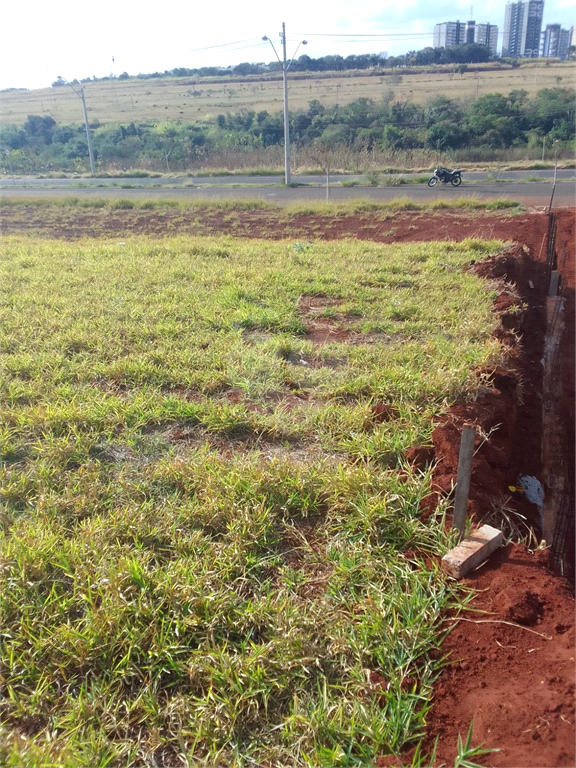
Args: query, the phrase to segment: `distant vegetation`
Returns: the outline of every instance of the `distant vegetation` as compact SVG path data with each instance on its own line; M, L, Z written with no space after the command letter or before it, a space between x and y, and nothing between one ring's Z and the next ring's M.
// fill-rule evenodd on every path
M370 69L380 67L393 67L418 66L434 64L471 63L480 63L488 61L490 57L489 49L485 45L466 44L447 48L426 48L420 51L411 51L403 55L392 57L383 57L380 53L344 56L336 55L328 55L314 59L304 54L290 64L291 71L308 72L320 72ZM218 77L232 74L242 76L264 74L268 72L277 72L283 70L279 61L274 61L267 63L255 63L245 62L229 67L216 66L195 68L179 67L169 70L145 74L140 73L136 76L140 79L150 79L166 77ZM94 77L81 80L80 82L91 82L111 79L109 77L99 78ZM60 77L51 84L55 87L67 85L65 81ZM131 76L124 71L117 79L124 80Z
M487 94L475 100L433 96L424 105L397 100L390 90L379 102L364 97L343 106L325 106L318 100L309 101L308 109L291 114L291 135L295 151L304 152L322 164L321 153L346 150L349 154L368 159L376 153L421 150L443 153L461 151L487 159L491 153L514 149L540 152L544 142L550 154L570 151L574 140L575 90L557 87L541 89L533 99L525 90L515 90L504 96L498 93ZM150 170L181 171L201 168L215 156L230 150L247 156L283 145L283 121L281 112L243 110L235 113L219 114L211 125L180 121L168 121L121 125L92 125L94 153L99 170L139 167ZM58 125L51 116L30 115L23 126L6 126L0 129L1 167L4 172L86 171L88 150L84 125Z

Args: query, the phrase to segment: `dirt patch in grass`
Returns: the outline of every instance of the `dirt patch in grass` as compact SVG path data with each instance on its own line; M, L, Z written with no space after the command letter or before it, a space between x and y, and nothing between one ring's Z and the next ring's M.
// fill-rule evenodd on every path
M336 327L334 323L328 320L315 320L307 323L305 337L308 340L316 344L343 343L351 342L360 338L361 334L348 329Z
M236 210L233 218L227 210L168 207L163 210L153 209L143 212L137 209L84 208L80 206L40 205L22 203L0 206L4 234L35 234L47 238L74 239L85 237L126 237L134 234L156 236L187 234L198 236L224 234L237 237L307 241L349 238L382 242L399 242L445 240L461 240L468 237L498 238L522 242L524 232L537 230L543 214L496 215L474 210L459 212L445 209L433 211L376 211L351 214L327 215L287 212L280 209ZM392 217L394 227L389 226Z
M347 343L356 341L360 338L361 334L345 326L346 318L339 315L334 309L343 303L341 299L315 295L311 296L305 295L300 298L299 308L306 327L305 336L307 340L320 345L332 343ZM322 317L323 312L334 312L334 316Z
M309 399L309 394L305 391L288 392L279 390L271 390L263 394L256 399L252 399L242 390L238 388L233 388L226 393L225 397L230 403L244 405L248 411L270 414L277 410L291 412L305 404L311 405L313 401Z

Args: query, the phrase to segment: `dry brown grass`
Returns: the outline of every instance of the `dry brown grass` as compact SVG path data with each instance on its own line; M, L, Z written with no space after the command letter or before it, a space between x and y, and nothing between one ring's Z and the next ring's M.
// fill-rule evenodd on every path
M314 74L294 73L290 79L290 110L306 109L310 100L317 99L327 106L348 103L362 97L379 100L392 89L396 99L422 103L439 93L455 98L480 96L492 92L508 93L515 89L524 89L532 96L541 88L573 84L576 65L572 62L555 63L531 62L514 69L492 69L476 70L472 64L463 76L446 67L432 73L424 68L416 73L399 75L397 70L383 73L362 72ZM236 112L243 108L258 111L278 112L282 110L282 87L281 76L270 77L224 78L216 80L208 78L164 78L156 80L115 80L84 84L89 119L103 123L123 123L167 120L212 121L219 113ZM69 87L60 87L26 91L0 92L0 124L23 124L29 114L50 115L59 123L82 122L81 102Z

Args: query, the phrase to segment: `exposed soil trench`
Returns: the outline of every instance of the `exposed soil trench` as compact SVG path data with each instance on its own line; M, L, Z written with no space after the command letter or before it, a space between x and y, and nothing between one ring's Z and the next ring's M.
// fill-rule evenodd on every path
M226 212L194 213L173 221L170 213L115 211L113 217L101 211L60 209L58 216L43 220L40 208L32 206L29 217L15 206L3 210L4 232L35 232L47 237L124 236L136 233L160 235L225 233L232 236L307 239L357 238L384 242L459 240L469 237L496 238L513 243L502 253L472 267L480 276L500 281L501 291L494 308L502 320L497 335L508 348L508 360L503 368L479 372L486 379L486 389L474 403L456 405L437 424L433 434L435 469L427 513L434 503L434 494L449 493L455 480L462 423L472 420L480 429L470 491L469 512L474 519L487 519L502 505L514 519L521 513L540 532L539 509L520 492L512 490L521 474L538 477L545 487L550 468L542 464L542 387L547 295L549 283L548 242L549 216L537 211L515 215L402 212L386 220L364 214L333 217L294 215L289 221L272 211L237 211L233 222ZM478 590L469 610L457 621L447 616L446 628L456 624L442 645L449 661L434 690L425 746L430 753L437 742L435 766L454 765L458 733L464 738L473 720L473 744L501 750L472 758L480 765L523 768L575 766L574 688L575 626L573 589L574 555L574 209L558 210L555 245L556 267L560 273L565 327L557 364L561 387L560 407L566 496L572 513L568 521L565 577L553 572L548 549L532 553L517 543L508 545L464 582ZM380 757L380 766L410 765L411 752ZM409 457L415 466L432 458L431 449L415 446ZM319 344L330 330L317 327Z
M474 758L480 764L494 766L574 766L574 605L570 581L552 574L549 550L531 554L522 546L510 545L464 582L479 590L472 607L489 615L467 612L448 637L443 647L451 660L435 689L434 706L428 721L427 749L431 750L438 737L436 765L454 765L458 733L464 737L473 720L473 741L501 751ZM473 468L469 513L481 520L510 485L517 486L517 476L527 474L540 478L544 485L553 468L542 465L542 358L544 345L546 296L549 282L545 248L534 230L527 230L521 242L474 268L480 275L514 284L526 310L518 311L517 300L504 289L494 307L501 315L500 339L510 347L509 368L491 373L494 388L475 403L453 407L446 420L435 429L433 438L437 462L434 483L437 490L448 491L456 470L460 428L467 419L479 425L485 433L497 424L502 425L477 452ZM565 567L572 579L574 570L574 212L563 212L558 215L557 266L562 275L566 317L557 374L563 384L559 410L563 417L566 476L570 511ZM525 515L539 529L538 509L522 493L512 492L506 506ZM506 623L473 623L486 620Z

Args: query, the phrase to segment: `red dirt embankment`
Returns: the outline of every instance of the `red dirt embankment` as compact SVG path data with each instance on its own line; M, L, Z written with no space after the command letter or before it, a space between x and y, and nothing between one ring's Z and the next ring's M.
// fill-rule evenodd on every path
M466 612L442 646L450 661L434 692L434 705L428 720L427 747L430 751L438 738L436 766L454 764L458 733L464 738L473 720L473 743L501 751L474 758L481 765L516 768L575 766L574 694L575 646L573 589L569 581L551 573L549 551L532 554L520 545L509 545L464 581L478 591L472 605L473 612ZM476 454L471 485L470 513L481 518L489 509L489 505L523 474L535 475L545 483L546 467L542 467L542 359L545 330L545 305L548 286L545 239L548 217L526 219L524 232L513 233L520 244L474 267L480 275L513 284L526 309L518 312L517 301L504 289L494 306L503 321L497 335L510 347L509 369L492 372L493 390L478 398L477 403L455 406L433 435L437 464L434 482L437 490L448 491L456 473L460 430L466 420L474 421L485 433L497 424L502 425ZM569 476L566 483L571 496L570 509L574 509L574 211L562 211L557 214L556 263L562 275L562 293L565 299L566 331L561 346L558 375L564 382L560 407L566 416L564 442ZM521 494L513 493L509 505L537 525L537 508ZM574 563L573 519L570 562Z
M478 591L473 603L473 611L465 612L444 643L443 651L449 654L449 664L435 687L434 705L428 719L426 751L432 751L436 737L438 741L436 765L454 765L458 733L464 739L473 721L473 744L501 750L475 759L481 765L515 768L574 766L574 669L575 645L573 596L568 582L551 574L547 566L548 551L529 553L522 545L510 545L495 554L489 562L463 581Z

